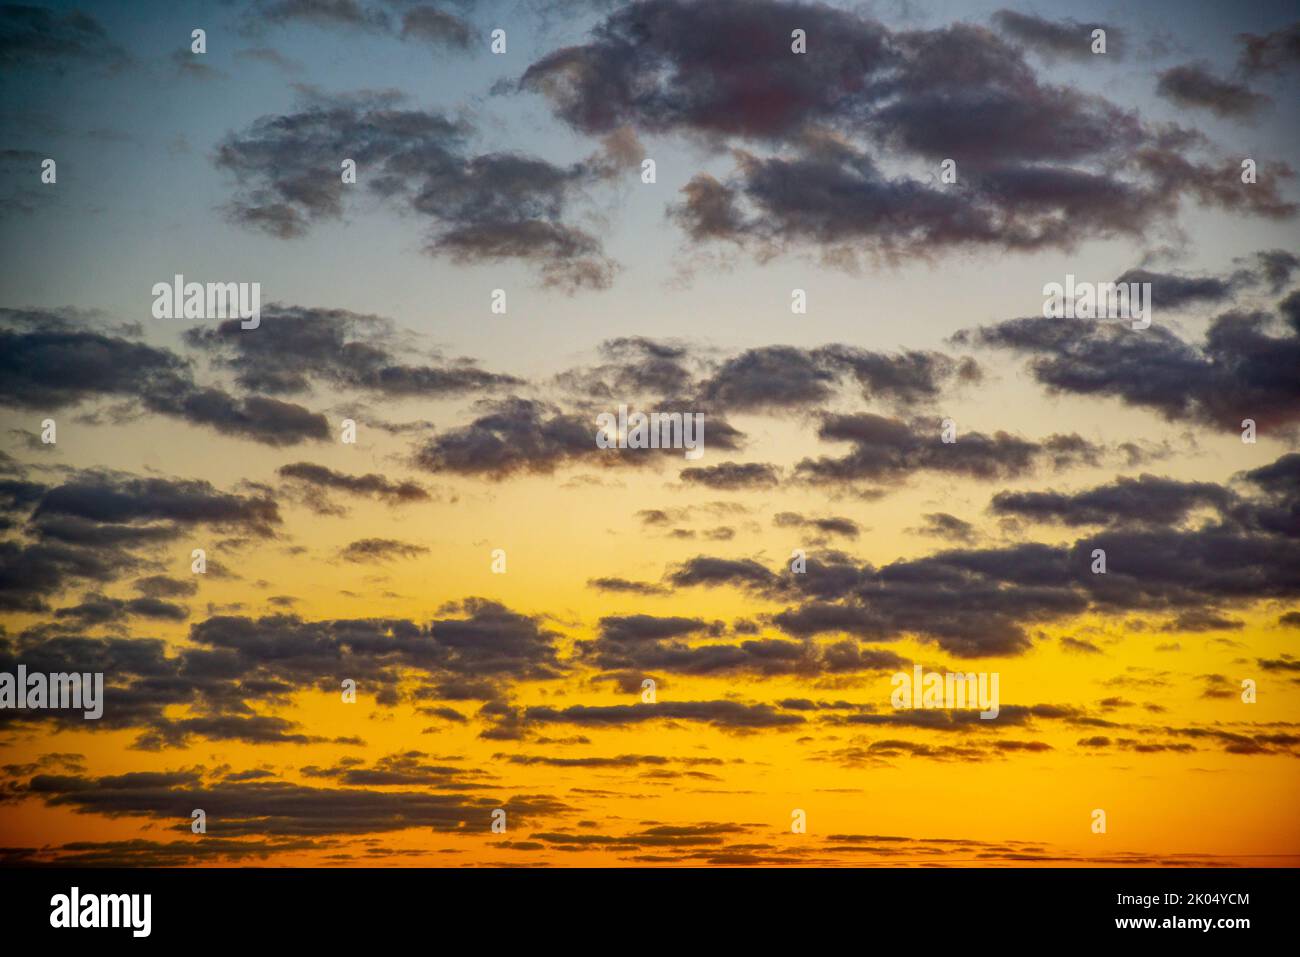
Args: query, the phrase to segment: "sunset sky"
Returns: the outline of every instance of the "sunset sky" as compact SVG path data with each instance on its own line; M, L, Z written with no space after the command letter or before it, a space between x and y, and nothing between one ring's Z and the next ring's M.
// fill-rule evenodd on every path
M1300 24L1294 3L796 3L765 0L257 0L124 2L0 6L0 672L104 672L105 713L0 710L0 862L9 864L530 866L725 865L1288 865L1300 863L1300 139ZM1000 712L894 709L891 675L922 669L999 674ZM153 288L180 273L186 281L260 283L261 321L155 318ZM704 414L704 452L597 448L597 415L631 410ZM1152 324L1042 316L1045 284L1150 282Z

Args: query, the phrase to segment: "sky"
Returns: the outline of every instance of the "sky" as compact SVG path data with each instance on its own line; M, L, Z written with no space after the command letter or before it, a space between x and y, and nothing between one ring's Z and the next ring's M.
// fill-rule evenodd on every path
M1300 14L1293 3L797 3L772 0L502 0L228 0L224 2L3 5L0 17L0 673L103 673L104 715L0 705L0 861L11 864L390 866L1294 866L1300 858L1300 137L1292 120L1300 76ZM602 448L598 417L621 409L703 416L700 449ZM1045 286L1068 280L1144 289L1151 322L1044 314ZM259 316L165 318L154 286L185 282L259 284ZM947 701L897 708L895 675L997 675L997 716Z

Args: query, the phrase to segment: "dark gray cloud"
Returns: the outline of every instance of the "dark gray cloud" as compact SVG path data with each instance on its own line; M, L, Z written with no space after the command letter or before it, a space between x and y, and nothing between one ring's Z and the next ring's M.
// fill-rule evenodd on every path
M1150 301L1153 308L1176 309L1195 303L1218 303L1230 298L1234 292L1234 284L1231 279L1215 277L1191 277L1155 272L1141 268L1128 270L1115 279L1116 283L1151 283Z
M728 360L702 385L701 398L722 407L737 411L746 411L803 406L821 406L831 397L836 374L825 368L807 351L785 346L770 346L749 350Z
M811 349L782 345L755 347L717 361L704 358L708 351L682 343L634 337L608 340L600 348L605 362L595 367L569 370L556 378L560 386L576 400L591 406L637 400L656 400L660 406L685 407L710 413L735 412L777 413L822 407L846 385L856 386L862 398L900 408L933 402L949 388L978 381L982 373L973 358L957 359L938 352L916 350L888 353L837 343Z
M716 634L721 626L720 622L712 623L697 619L678 617L660 617L641 614L630 616L608 616L600 619L601 638L616 644L635 644L641 642L651 642L706 632Z
M824 416L817 435L826 441L851 443L851 451L840 457L805 458L796 465L796 476L818 483L897 482L919 471L935 471L981 479L1013 477L1028 474L1043 464L1059 469L1098 458L1100 449L1077 435L1055 435L1041 441L1027 440L1002 431L989 435L978 432L958 432L956 442L943 443L939 422L906 422L868 413Z
M978 383L983 374L975 360L968 357L957 359L937 352L912 350L891 354L871 351L857 347L836 344L824 347L814 353L818 360L835 370L843 370L859 386L862 397L868 400L879 400L903 407L936 400L947 387Z
M107 584L146 565L140 550L170 542L189 530L204 528L244 537L266 538L275 535L281 522L277 502L263 494L239 494L219 491L207 481L136 476L113 472L86 471L68 474L63 482L24 494L25 521L10 540L0 542L0 607L15 610L39 611L47 607L47 601L77 583ZM170 607L150 603L191 591L157 590L146 585L134 612L160 617L177 617Z
M224 433L278 446L325 438L330 434L325 417L298 405L256 395L240 398L218 388L200 386L193 380L189 364L174 353L99 331L78 328L58 314L40 311L0 309L0 403L21 408L51 412L100 398L133 400L152 413L174 417Z
M632 768L675 764L689 767L710 766L719 766L724 763L723 759L715 757L673 757L643 754L624 754L607 757L594 756L569 758L529 754L496 754L493 758L524 766L544 766L566 768Z
M241 133L227 136L219 146L214 162L237 177L239 188L227 211L234 222L287 239L304 235L318 222L341 217L347 190L359 189L378 199L401 203L431 224L426 251L460 262L520 260L536 265L544 284L567 289L608 287L617 268L593 235L563 220L567 210L584 189L610 177L614 161L602 155L563 168L535 158L511 153L469 154L467 144L472 132L466 123L440 114L399 108L401 96L388 94L327 97L313 93L296 113L262 117ZM357 186L342 183L340 164L345 157L357 163ZM349 144L343 156L338 143Z
M923 515L925 523L922 527L913 530L920 534L941 538L950 541L965 543L974 542L978 537L972 524L948 513L936 512Z
M387 11L376 5L363 4L355 0L264 0L258 5L261 17L274 22L289 22L298 21L324 26L363 27L374 29L386 28L390 25Z
M1217 77L1207 63L1188 63L1162 71L1156 88L1159 95L1182 107L1207 109L1222 117L1239 118L1252 116L1270 102L1268 97L1253 91L1245 84Z
M253 705L285 705L295 693L314 689L336 695L344 678L356 681L359 695L391 707L408 694L417 700L496 697L509 681L554 679L565 671L557 655L556 636L534 619L483 599L467 599L423 625L405 619L353 619L310 621L285 613L257 618L217 615L191 625L188 644L169 656L164 641L147 638L87 637L35 629L12 638L0 632L0 669L12 672L20 662L34 672L97 671L106 674L104 713L93 729L138 730L135 747L152 750L183 746L193 737L275 744L309 744L329 740L306 732L291 720L255 711ZM80 712L7 710L0 712L0 725L65 721L86 728ZM86 601L73 617L88 617L94 609ZM187 708L190 714L173 716L167 709Z
M333 779L344 785L362 787L385 786L422 786L440 790L475 790L484 787L479 781L489 775L483 771L430 762L428 753L416 750L385 755L376 760L372 767L365 767L359 759L352 758L344 759L331 767L324 768L313 765L304 766L301 770L304 777Z
M173 353L99 332L78 330L59 314L31 310L2 309L0 313L0 401L23 408L57 410L99 395L126 397L153 391L151 383L158 382L160 391L187 380L185 362Z
M887 49L887 32L881 25L827 6L729 0L706 4L654 0L616 10L594 29L592 43L559 49L530 66L519 81L522 88L543 93L566 122L587 133L605 133L630 123L657 133L686 128L714 134L774 137L799 128L808 122L832 118L870 90L871 73L897 58ZM791 30L796 26L806 30L817 54L801 58L790 54Z
M1032 491L1024 492L1001 492L993 497L990 507L993 513L1073 526L1092 525L1173 525L1185 520L1192 511L1199 508L1214 508L1224 512L1236 498L1229 490L1213 483L1180 481L1144 474L1136 478L1119 477L1113 483L1074 493Z
M271 498L219 492L205 479L178 480L138 477L106 472L86 472L46 491L31 515L38 524L45 516L69 516L103 524L126 524L142 522L168 522L183 526L204 524L261 536L271 535L280 518L276 504Z
M495 602L470 598L462 604L464 618L438 618L423 626L408 621L375 619L308 622L294 616L273 616L255 620L238 617L215 617L193 627L192 640L215 650L231 650L250 663L272 668L279 677L328 680L332 688L343 675L391 682L395 676L383 669L396 666L426 670L436 677L462 676L491 680L505 676L543 678L559 675L553 632L541 628L536 620L516 613Z
M85 595L80 604L56 609L53 616L57 620L70 620L84 626L90 626L122 621L129 617L139 617L159 620L184 621L190 614L186 607L152 597L141 597L127 600L112 598L97 594Z
M391 397L440 397L470 394L521 384L517 378L484 371L467 360L437 361L425 364L411 364L398 357L410 354L410 347L385 318L337 309L300 307L273 304L262 310L261 324L254 334L241 328L238 319L188 330L186 343L209 354L220 368L232 370L239 385L251 391L272 395L304 393L316 385L351 389Z
M1245 623L1205 609L1189 609L1180 612L1171 620L1160 627L1162 631L1175 633L1186 632L1205 632L1227 630L1241 630Z
M1300 21L1263 35L1244 33L1237 37L1242 46L1238 66L1248 75L1283 72L1283 70L1300 68Z
M298 462L282 466L276 471L282 478L320 490L336 490L359 496L373 497L391 503L397 504L429 500L429 494L423 487L413 482L396 482L376 473L369 473L362 475L349 475L315 463Z
M1279 323L1267 313L1230 311L1214 318L1201 344L1189 343L1159 323L1138 332L1114 323L1032 317L1016 319L959 333L954 341L979 343L1029 356L1032 376L1054 393L1116 397L1126 404L1153 409L1170 421L1193 421L1223 430L1240 431L1242 419L1252 418L1261 430L1292 427L1300 420L1300 379L1293 372L1300 364L1300 293L1293 293L1278 304L1285 321L1278 336L1270 333Z
M1156 221L1176 214L1179 197L1187 194L1204 204L1282 220L1295 215L1296 206L1282 198L1277 185L1294 174L1284 162L1277 170L1280 179L1241 187L1238 166L1230 161L1202 161L1156 144L1126 155L1123 161L1134 168L1128 179L1111 172L1009 160L999 165L971 165L961 190L884 175L869 154L837 138L809 136L800 143L798 153L763 157L736 149L737 173L724 182L700 173L683 190L683 201L670 207L669 214L695 242L727 241L765 255L784 250L813 249L832 265L855 265L866 254L888 260L907 255L931 257L948 248L989 247L1014 251L1075 248L1081 235L1142 237ZM1118 118L1099 120L1090 135L1113 137ZM922 128L949 132L949 116L928 117ZM1064 107L1051 102L1039 107L1045 117ZM1044 141L1054 133L1042 130Z
M681 449L600 449L596 443L597 425L594 417L567 413L546 402L512 396L499 402L482 403L483 412L468 425L437 435L416 449L415 464L431 472L482 476L498 480L519 474L549 474L566 465L579 463L608 467L641 466L683 457ZM707 449L736 450L742 435L718 416L705 415L704 442Z
M418 4L407 9L402 16L401 35L403 39L419 39L438 46L467 50L475 34L473 27L460 17L431 4Z
M683 482L720 490L769 489L779 484L779 472L775 466L764 463L744 463L724 462L714 466L691 467L683 469L679 476Z
M1300 501L1300 453L1292 452L1282 456L1274 462L1246 472L1244 478L1267 492L1290 497Z
M1258 272L1269 285L1272 293L1280 293L1290 282L1291 276L1300 266L1300 257L1293 253L1282 249L1275 249L1257 253Z
M42 161L46 158L43 152L27 149L0 148L0 174L3 178L4 190L0 195L0 218L7 219L16 215L29 216L41 209L57 202L57 195L38 179Z
M0 609L11 611L41 611L47 609L47 599L60 593L74 584L88 581L103 584L136 570L143 562L123 548L94 548L47 541L31 543L6 540L0 542Z
M639 687L636 675L659 674L704 675L747 674L760 676L841 674L886 669L896 669L906 663L899 656L884 650L861 647L856 641L848 640L822 645L809 641L792 641L781 639L744 639L724 642L699 640L722 636L722 623L682 618L636 615L601 618L599 636L593 641L578 641L574 648L580 658L615 679L631 678L632 689Z
M488 832L493 808L504 807L512 819L526 820L531 816L563 811L566 806L550 797L517 795L505 800L476 796L431 793L427 790L382 790L371 787L339 787L319 788L281 782L206 782L196 770L169 772L140 772L94 778L77 775L37 774L19 785L21 795L53 806L112 818L137 817L188 830L192 808L201 806L208 814L208 834L217 837L273 836L317 837L335 835L380 833L418 827L447 831L466 829Z
M778 527L812 529L827 536L836 535L855 539L859 536L861 529L857 522L845 517L809 517L793 512L781 512L774 516L774 524Z
M1083 23L1070 19L1059 21L1049 20L1032 15L1004 9L993 14L993 21L1003 32L1017 42L1025 45L1048 60L1059 58L1095 62L1095 58L1105 57L1124 59L1124 37L1115 27L1100 22ZM1106 30L1106 51L1104 55L1092 53L1094 29Z
M764 566L750 559L727 559L708 556L697 556L669 572L666 580L675 587L706 586L726 584L740 585L758 590L764 590L776 587L777 577Z
M666 701L648 705L570 706L559 709L547 706L526 707L524 717L527 722L540 724L555 723L604 727L622 726L658 720L701 722L726 730L750 730L796 726L806 722L801 715L781 713L768 704L750 704L729 700L708 701Z
M91 15L77 10L61 12L23 4L6 4L0 7L0 67L7 70L20 67L53 66L62 68L76 64L122 65L126 60L126 53L111 40L102 24Z
M781 0L738 0L701 4L677 0L651 0L617 9L593 28L588 42L552 52L527 68L519 87L545 96L558 116L579 131L598 135L628 126L644 132L684 134L732 151L736 171L722 180L702 173L691 179L670 214L694 241L732 243L764 257L786 250L812 250L837 266L905 255L933 256L951 247L1020 250L1073 247L1085 237L1142 236L1152 224L1176 216L1182 198L1273 218L1292 217L1297 207L1281 198L1274 182L1245 186L1226 172L1238 162L1217 156L1203 135L1172 125L1153 125L1104 98L1046 82L1026 61L1020 41L1042 52L1092 57L1088 26L1004 12L997 19L1007 38L985 27L962 22L935 29L893 31L857 13ZM888 175L878 161L887 152L936 166L929 179ZM939 183L936 165L948 157L958 160L958 183ZM810 50L803 56L790 52L790 30L806 29ZM756 148L777 145L784 149L764 156Z
M303 23L330 29L359 31L392 36L426 43L440 50L467 50L477 32L468 21L447 9L445 4L417 2L413 0L391 0L386 4L361 2L357 0L261 0L255 11L259 21L278 24Z
M1289 485L1294 464L1287 459L1259 472L1264 497L1245 499L1193 485L1185 487L1148 480L1120 482L1061 501L1046 499L1051 514L1089 519L1111 519L1105 501L1132 518L1068 545L1020 544L988 548L946 550L923 558L897 561L877 568L835 551L808 558L805 573L773 572L755 561L698 556L666 572L665 581L677 587L732 585L774 600L798 599L800 603L773 616L771 622L797 639L843 633L867 641L887 641L908 634L935 641L943 650L961 657L1020 654L1029 648L1031 625L1070 618L1086 612L1222 616L1220 609L1271 601L1295 601L1300 592L1300 501ZM1198 503L1218 508L1219 518L1196 528L1161 527L1140 514L1144 506L1155 516L1173 520ZM1105 551L1108 569L1103 575L1092 571L1095 550Z
M164 575L153 575L136 580L134 588L144 596L155 598L172 598L190 596L197 592L197 583L192 580L175 579Z
M565 463L601 452L595 443L596 427L594 420L564 413L539 401L511 397L477 418L470 424L434 437L417 450L415 458L418 465L432 472L487 476L498 479L522 472L550 473ZM607 457L613 462L640 461L643 457L614 454Z
M618 577L600 577L588 581L588 586L599 590L614 593L636 594L649 596L667 594L668 590L662 586L650 583L634 581Z
M693 388L694 372L690 346L680 342L656 340L641 336L615 338L602 342L599 351L604 361L596 367L565 371L556 378L560 386L577 397L585 397L594 402L603 402L644 398L668 399L687 394Z
M339 557L344 560L355 563L383 562L395 559L404 559L415 558L430 551L428 547L391 539L375 538L366 538L352 542L339 551Z

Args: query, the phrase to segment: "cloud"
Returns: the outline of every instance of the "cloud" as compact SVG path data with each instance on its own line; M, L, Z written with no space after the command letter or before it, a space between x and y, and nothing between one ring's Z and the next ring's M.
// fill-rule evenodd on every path
M786 727L803 724L805 720L801 715L784 714L765 704L749 704L728 700L708 701L667 701L649 705L570 706L560 709L547 706L534 706L525 709L525 720L533 724L560 723L587 726L620 726L660 720L700 722L726 730L749 730L763 728Z
M368 538L352 542L339 551L339 557L343 560L356 563L383 562L398 558L414 558L429 552L429 548L392 539Z
M434 4L409 2L397 0L388 6L402 8L391 12L380 4L363 3L358 0L264 0L256 6L259 20L278 24L304 23L327 29L352 30L391 36L425 43L440 50L467 50L476 32L466 20Z
M249 60L267 63L279 69L288 74L297 74L302 72L303 65L272 48L266 47L256 47L237 51L234 55L237 60Z
M1118 477L1113 483L1074 493L1048 492L1001 492L993 497L990 507L995 514L1016 516L1039 521L1051 521L1070 526L1093 525L1173 525L1183 521L1197 508L1215 508L1225 511L1235 498L1229 490L1213 483L1180 481L1144 474L1136 478Z
M955 442L943 442L939 423L906 422L869 413L825 415L817 433L822 440L851 443L851 451L840 457L805 458L796 465L795 476L817 483L850 483L860 481L897 482L919 471L935 471L981 479L1022 476L1045 464L1058 468L1097 458L1101 450L1076 435L1053 435L1040 442L1024 439L1001 431L988 435L978 432L961 432Z
M192 580L181 580L162 575L154 575L139 579L133 584L136 590L147 597L158 598L169 598L189 596L197 592L197 583Z
M1101 23L1084 24L1074 20L1052 21L1032 15L1004 9L993 14L993 22L1015 41L1024 44L1050 61L1059 58L1091 62L1102 54L1092 53L1093 39L1092 34L1095 29L1104 29L1106 37L1105 57L1119 59L1124 57L1124 38L1114 27Z
M565 806L556 800L515 796L506 801L455 794L433 794L424 789L400 791L350 787L317 788L283 782L204 782L195 771L138 772L94 778L75 775L37 774L21 786L23 795L54 807L66 807L83 814L151 819L159 822L180 821L187 829L192 807L200 807L207 811L209 834L216 838L282 836L311 837L389 832L411 828L431 828L441 831L489 828L492 808L503 807L523 821L533 814L553 813Z
M1151 287L1150 298L1153 308L1158 304L1160 309L1177 309L1195 303L1218 303L1230 298L1234 291L1232 280L1215 277L1190 277L1158 273L1143 269L1129 269L1116 279L1115 283L1149 283Z
M550 474L564 466L581 462L609 467L623 467L644 465L682 456L681 449L650 449L642 450L600 449L596 443L597 426L594 418L567 413L546 402L512 396L499 402L483 403L484 413L466 425L439 435L416 448L415 464L431 472L481 476L499 480L519 474ZM740 434L723 420L705 416L705 440L709 449L735 450Z
M1172 620L1161 626L1162 631L1179 633L1230 630L1238 630L1244 627L1244 623L1238 620L1228 618L1207 609L1190 609L1181 612Z
M731 153L736 169L724 178L701 172L688 182L669 214L695 243L728 243L751 251L761 260L788 251L812 250L829 264L855 269L863 261L935 256L956 249L1014 250L1072 249L1085 239L1143 235L1150 225L1176 217L1181 199L1273 218L1291 217L1297 207L1280 199L1274 183L1244 186L1227 172L1237 161L1217 156L1203 135L1174 125L1153 124L1101 97L1045 82L1028 63L1020 46L975 23L897 32L849 11L777 0L733 0L704 4L675 0L650 0L613 11L592 30L590 41L551 52L524 71L518 86L546 97L557 117L592 136L625 127L656 134L679 134ZM1089 27L1005 12L995 18L1005 33L1042 51L1091 57ZM946 158L958 157L958 185L885 172L880 161L886 154L935 167ZM806 30L814 49L806 57L790 53L790 25Z
M820 366L808 352L791 347L771 346L747 351L727 361L702 387L701 398L734 411L749 411L762 409L823 404L830 398L835 373Z
M427 762L428 754L417 749L385 755L376 760L371 768L364 767L359 759L346 759L329 768L310 765L301 768L304 777L333 779L345 785L363 787L422 786L440 790L474 790L484 788L481 779L491 776L486 772Z
M298 405L256 395L240 398L218 388L199 386L192 378L188 364L174 353L101 332L76 328L60 315L39 311L0 309L0 404L29 409L54 411L98 398L119 398L137 402L146 410L277 447L326 438L330 434L325 417Z
M184 621L189 615L188 608L153 597L143 597L127 600L109 598L103 595L93 594L85 596L81 604L57 609L54 613L55 620L70 619L84 626L120 621L130 616L161 620Z
M337 309L301 307L272 304L262 312L261 323L254 336L241 328L238 319L188 330L185 342L211 356L219 368L231 370L242 388L273 396L306 392L316 384L385 396L434 398L466 395L521 384L515 377L486 372L467 360L438 361L428 364L411 364L400 359L399 354L410 355L411 347L385 318Z
M401 34L403 39L420 39L442 47L460 49L468 49L476 31L462 19L432 5L422 4L408 9L403 15Z
M65 13L19 4L5 4L0 9L0 66L5 69L82 64L122 65L128 59L123 50L111 41L102 24L91 15L76 10Z
M877 568L837 552L809 558L805 573L774 573L754 561L698 556L668 571L666 581L678 587L729 585L775 600L798 597L801 602L771 617L772 623L797 639L837 633L869 641L891 641L908 634L936 642L943 650L960 657L1021 654L1030 648L1030 625L1070 619L1091 610L1101 615L1128 612L1153 614L1216 613L1221 606L1239 607L1270 600L1293 601L1300 592L1300 530L1294 496L1271 505L1289 519L1262 523L1255 512L1232 504L1220 522L1193 529L1120 525L1060 547L1031 542L991 548L946 550L923 558L899 560ZM1107 555L1107 573L1092 573L1097 548Z
M1254 419L1261 430L1284 429L1300 422L1300 388L1292 372L1300 363L1300 293L1293 293L1277 305L1285 321L1278 336L1270 334L1277 321L1267 313L1231 311L1214 318L1201 344L1188 343L1166 327L1155 324L1140 332L1112 323L1032 317L1016 319L959 333L953 340L972 342L1030 356L1030 374L1053 393L1115 397L1129 405L1153 409L1169 421L1192 421L1222 430L1240 431L1242 418Z
M107 583L138 568L141 560L121 548L96 549L53 542L22 543L5 539L0 542L0 608L10 611L43 611L47 606L47 599L63 591L74 583L88 581Z
M1093 643L1084 639L1079 639L1068 636L1061 636L1060 643L1063 649L1068 653L1096 655L1105 654L1102 650Z
M601 619L601 631L596 641L579 641L574 648L580 658L617 679L655 673L690 675L748 674L761 676L800 675L805 677L898 669L907 663L891 651L862 647L850 639L818 646L815 642L778 639L743 639L739 641L688 644L686 639L721 635L721 622L638 615ZM640 682L632 680L634 691Z
M862 398L900 408L929 404L949 389L979 381L982 373L973 358L954 358L937 352L916 350L888 353L837 343L811 349L782 345L754 347L716 361L706 359L707 349L682 342L662 342L639 337L608 340L601 345L602 365L568 370L555 379L566 393L592 409L641 399L665 407L686 407L717 416L722 412L775 414L821 408L846 385L856 386Z
M855 539L859 536L861 529L857 522L844 517L806 517L798 513L790 512L780 512L774 518L774 523L777 527L794 528L811 528L828 536L835 535Z
M711 133L769 137L788 132L809 121L831 117L868 90L871 70L890 60L884 27L831 7L734 0L705 4L655 0L615 11L596 28L593 43L556 50L529 67L520 80L521 88L545 94L562 120L587 133L604 133L629 123L656 133L685 128ZM801 59L789 54L791 24L797 24L820 43L817 55ZM744 47L736 47L736 37L744 37Z
M1221 79L1214 75L1210 66L1204 63L1191 63L1170 68L1160 73L1156 93L1180 106L1206 109L1222 117L1235 118L1252 116L1270 102L1269 98L1253 91L1244 84Z
M410 481L394 482L379 474L371 473L357 476L339 472L317 464L306 462L298 462L282 466L277 470L277 474L286 480L306 486L318 494L323 490L338 490L354 495L377 498L392 504L401 504L429 500L429 493L420 485Z
M60 484L32 490L23 496L22 511L28 513L19 533L32 541L0 540L0 606L12 610L43 611L49 599L77 583L107 584L148 564L138 551L176 539L190 529L202 527L255 538L273 538L282 522L276 501L262 494L245 495L220 491L205 480L144 477L105 471L70 472ZM170 595L146 585L145 598L133 607L137 613L176 617L174 605L150 604L160 598L183 594L173 589Z
M617 577L602 577L589 580L587 585L598 590L616 593L636 594L649 596L667 594L668 590L662 586L651 583L634 581Z
M181 480L145 478L105 472L86 472L45 492L31 515L38 525L45 516L67 516L104 524L123 524L158 521L183 526L204 524L261 536L270 536L281 520L275 502L269 498L237 495L218 491L208 481L199 479Z
M556 377L556 381L565 392L594 403L641 398L667 400L686 394L693 388L694 377L691 346L673 341L660 341L641 336L606 339L599 348L603 362L596 367L567 370Z
M1290 281L1292 273L1300 268L1300 257L1286 250L1275 249L1257 253L1258 270L1264 280L1268 282L1274 294L1280 293Z
M342 182L336 143L349 143L348 157L357 163L357 186L377 199L399 204L430 224L426 252L462 263L521 260L537 267L544 285L566 289L607 288L619 266L603 254L597 238L562 219L576 195L611 175L610 160L600 156L564 167L517 153L468 154L466 145L472 131L465 122L436 113L398 108L401 97L392 93L328 97L307 90L299 112L262 117L241 133L228 135L218 146L215 163L238 178L239 188L227 211L233 222L286 240L305 235L318 223L342 217L346 192L355 188Z
M972 524L948 513L936 512L923 515L925 523L922 527L912 530L919 534L942 538L946 540L967 543L974 542L978 537Z
M733 584L762 590L775 587L777 580L775 575L762 565L750 559L726 559L707 556L696 556L671 571L666 578L673 587L709 586L723 584Z
M683 469L679 476L683 482L721 490L764 489L772 488L779 484L779 472L775 466L764 463L743 463L725 462L711 466L691 467Z
M558 657L555 633L541 627L539 621L490 601L472 598L445 608L437 619L421 624L401 619L349 619L310 621L287 613L259 617L216 615L190 625L189 642L170 655L161 639L50 635L38 627L13 638L0 633L0 669L13 673L20 661L33 672L102 672L106 675L104 715L90 730L138 730L135 747L148 750L185 746L193 737L271 744L319 744L330 739L305 733L294 721L253 708L288 704L292 696L313 689L335 695L343 678L355 679L359 694L389 708L408 696L417 701L470 697L495 698L509 682L558 678L565 670ZM0 725L57 722L87 729L80 712L8 710L0 712ZM88 601L72 617L88 617L94 608ZM335 743L356 743L356 739L335 739Z
M202 57L193 53L189 48L174 51L170 60L178 77L204 81L225 77L225 73L203 61Z
M617 644L634 643L678 637L705 631L717 632L715 626L702 620L678 617L658 617L646 615L608 616L600 619L601 639Z
M1244 33L1237 35L1242 47L1238 66L1249 76L1267 73L1278 73L1284 70L1300 67L1300 21L1263 35Z

